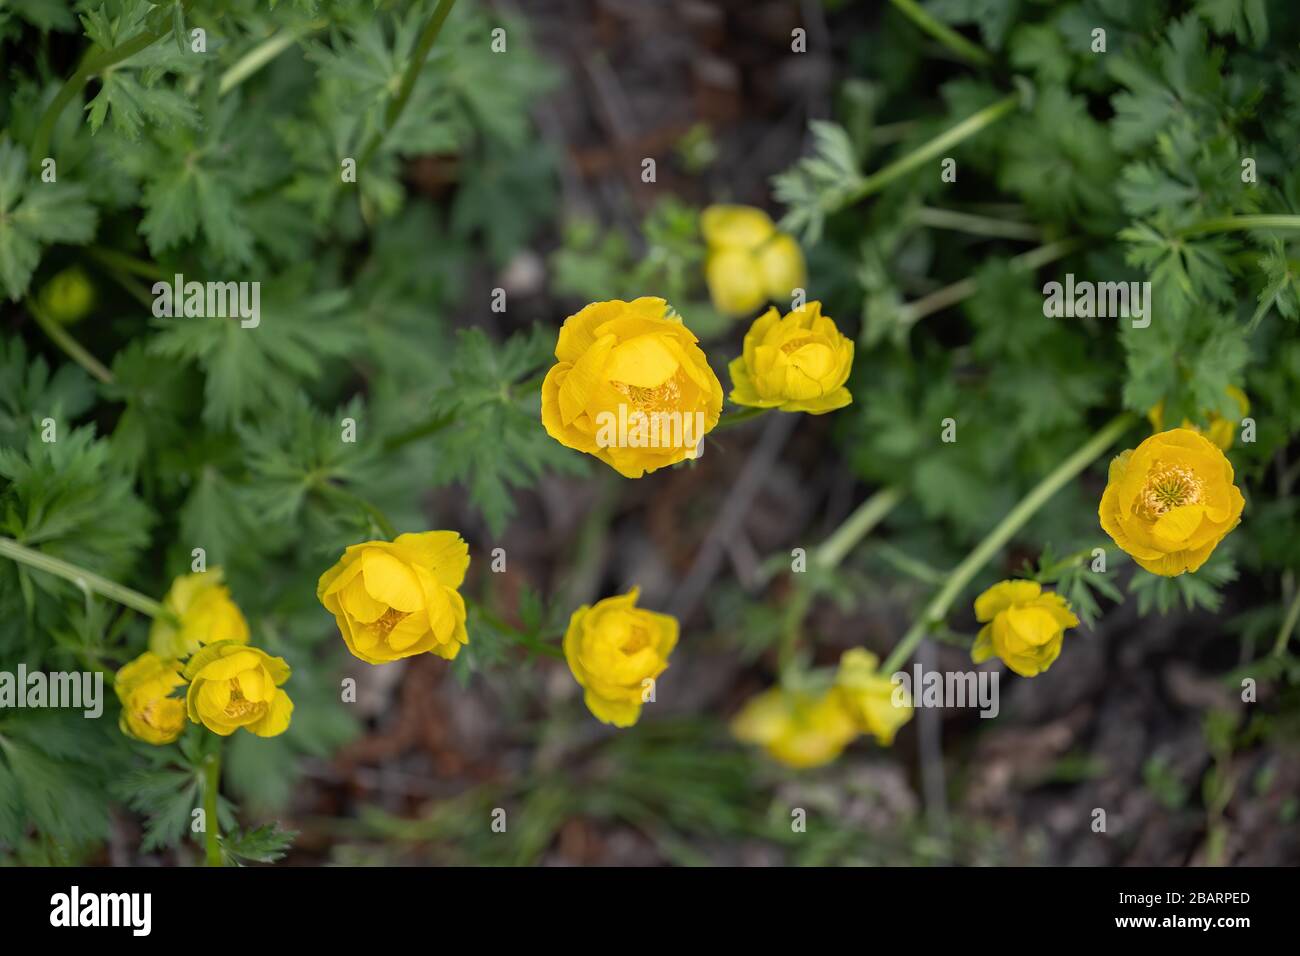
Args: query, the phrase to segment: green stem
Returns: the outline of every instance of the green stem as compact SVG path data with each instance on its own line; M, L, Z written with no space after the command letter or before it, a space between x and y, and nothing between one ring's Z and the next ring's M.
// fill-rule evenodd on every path
M875 173L864 178L839 206L851 205L879 191L892 182L921 165L941 155L951 147L974 135L1014 111L1020 102L1020 94L1013 93L956 124L910 153L887 165Z
M94 245L84 247L84 251L93 259L103 265L131 275L135 275L147 279L162 280L166 278L161 268L154 263L101 246Z
M929 207L919 207L916 211L916 222L928 227L947 229L996 238L1018 239L1034 241L1041 241L1041 230L1033 224L1005 220L971 214L952 210Z
M311 485L326 496L357 508L368 517L374 529L390 540L394 540L398 535L396 528L381 510L357 494L324 478L320 478Z
M830 568L837 566L859 541L869 533L906 495L901 488L891 486L879 490L865 501L827 538L815 552L814 559L821 567Z
M1207 219L1179 231L1178 235L1182 237L1256 229L1300 229L1300 215L1280 215L1263 214L1259 215L1238 215Z
M364 166L376 151L387 133L393 129L405 108L409 100L420 71L456 0L440 0L419 38L403 77L397 96L389 103L385 116L384 128L375 132L357 162L358 169Z
M205 829L205 866L218 867L223 865L219 839L220 824L218 814L218 802L221 767L221 756L219 748L215 753L208 755L204 760L203 766L204 776L204 793L203 797Z
M383 447L386 452L394 451L412 442L436 433L442 430L454 422L454 416L444 414L433 417L405 431L392 436L385 440Z
M0 555L30 567L62 578L81 588L108 598L134 610L155 618L169 616L161 604L142 594L71 563L50 556L26 546L11 538L0 536Z
M92 76L102 73L109 68L135 55L172 32L171 24L158 30L142 32L131 39L97 55L91 53L84 57L79 68L62 86L42 116L33 139L30 161L35 167L47 156L54 126L63 110L81 91ZM191 0L184 0L182 7L188 7Z
M927 316L956 304L974 294L979 286L973 277L967 277L904 306L901 312L900 322L904 325L910 325ZM1013 269L1032 271L1075 252L1085 245L1082 239L1064 239L1051 242L1011 258L1008 262Z
M945 584L932 598L882 666L880 672L886 674L893 673L904 664L931 627L943 621L952 604L970 582L1035 513L1064 486L1110 447L1137 419L1133 413L1125 412L1114 418L1082 446L1062 462L1023 498L950 574Z
M52 342L70 358L96 379L105 384L111 384L115 381L112 373L80 344L64 327L47 316L30 297L25 302L25 307L34 320Z
M932 15L913 0L890 0L895 7L922 30L941 43L961 59L978 66L989 66L993 62L992 58L985 50L936 19Z
M1296 588L1296 594L1290 604L1276 638L1272 653L1276 658L1284 655L1291 635L1300 617L1300 588Z
M277 57L285 50L303 37L328 26L328 21L322 19L301 24L293 28L283 28L252 49L238 60L222 74L218 87L218 95L223 96Z
M714 432L735 426L746 422L772 411L772 408L745 407L738 411L731 412L720 417L718 422L714 427Z

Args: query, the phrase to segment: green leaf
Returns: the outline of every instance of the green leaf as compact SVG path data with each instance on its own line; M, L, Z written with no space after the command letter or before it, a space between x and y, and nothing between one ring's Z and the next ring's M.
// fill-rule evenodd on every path
M40 260L43 247L56 242L83 243L90 241L95 232L96 214L94 207L85 201L86 194L82 187L64 182L46 183L28 171L26 150L10 141L7 136L0 137L0 285L14 302L27 292L31 277Z

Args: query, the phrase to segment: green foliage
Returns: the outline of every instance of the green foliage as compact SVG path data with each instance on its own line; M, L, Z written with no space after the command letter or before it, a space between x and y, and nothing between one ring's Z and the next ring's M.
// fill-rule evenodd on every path
M453 340L451 319L465 309L467 257L509 261L554 210L556 158L536 149L531 109L557 74L533 52L525 24L508 18L510 57L495 56L484 39L501 20L485 4L461 0L427 58L414 63L417 39L435 10L435 0L398 4L351 0L177 2L11 0L0 13L0 54L8 79L0 99L0 297L6 301L0 344L0 535L158 600L201 548L209 567L221 566L259 647L290 660L295 711L289 732L266 740L243 732L225 743L224 794L257 814L281 812L293 794L300 756L328 757L359 731L352 710L340 705L338 669L346 653L314 593L316 580L348 544L384 535L388 517L406 531L441 526L426 513L430 488L461 481L495 534L513 515L514 491L581 465L538 426L537 374L549 363L553 332L501 330L501 347L478 331ZM99 721L4 712L0 722L0 856L27 854L29 836L60 843L63 860L80 859L106 837L112 799L145 819L141 852L203 856L202 836L190 832L190 812L202 802L203 733L192 727L176 745L158 748L131 742L119 732L111 672L146 649L148 622L52 574L0 558L0 659L36 666L107 671L105 712ZM70 264L92 277L92 316L63 330L93 359L66 357L25 305ZM157 314L155 284L177 281L257 284L259 316ZM282 857L294 835L268 826L236 830L236 806L223 798L218 812L228 862L268 862ZM446 166L445 201L432 202L410 186L408 159L434 155ZM445 416L456 421L446 430L420 430ZM400 95L408 69L415 79L407 101ZM204 30L206 50L195 50L195 29Z

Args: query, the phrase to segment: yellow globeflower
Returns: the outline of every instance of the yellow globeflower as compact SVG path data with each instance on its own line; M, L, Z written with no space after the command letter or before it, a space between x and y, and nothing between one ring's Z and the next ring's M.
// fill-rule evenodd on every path
M393 542L371 541L349 546L336 564L319 577L316 596L335 619L349 651L362 661L376 665L427 652L452 660L467 641L465 603L458 591L469 565L468 546L454 530L400 534Z
M541 418L547 433L566 446L596 456L626 477L636 478L665 466L696 457L704 435L716 425L722 409L722 387L693 335L661 298L642 297L630 302L619 300L593 303L566 319L560 331L555 351L557 362L549 371L542 386Z
M258 648L232 643L220 643L205 647L193 656L185 668L184 675L190 682L186 703L189 719L223 736L228 736L241 727L261 737L277 736L288 728L294 706L287 693L280 688L290 676L290 669L283 658L273 657Z
M185 705L182 699L169 696L173 690L185 684L178 662L165 660L152 652L145 652L119 670L115 676L114 688L122 706L119 726L123 733L147 743L161 745L174 741L182 732L185 722Z
M763 747L772 758L790 767L802 769L820 766L834 761L857 734L854 717L846 708L842 696L835 687L818 696L774 687L750 699L731 722L732 733L738 740Z
M1199 433L1184 427L1151 435L1134 450L1125 451L1111 461L1108 482L1099 506L1100 524L1110 537L1143 568L1156 575L1173 576L1200 568L1220 542L1239 523L1245 500L1234 483L1233 467L1218 446Z
M849 405L853 398L845 385L850 373L854 352L853 342L841 334L831 317L821 315L821 302L810 302L782 318L776 308L771 308L754 322L745 336L742 355L731 362L729 369L733 385L730 400L739 405L821 414Z
M1200 432L1223 451L1229 450L1234 443L1236 430L1241 419L1249 414L1250 406L1249 399L1239 387L1229 385L1226 389L1226 393L1234 402L1239 410L1236 420L1225 418L1213 411L1209 414L1206 428L1202 430L1185 418L1180 427ZM1148 419L1156 433L1164 430L1164 401L1153 406L1148 413Z
M171 659L184 659L204 645L224 641L248 643L249 630L243 614L231 598L229 590L223 583L223 574L221 568L212 568L207 571L180 576L175 579L162 603L176 623L164 617L156 617L151 625L149 638L150 650L161 657Z
M793 237L779 231L765 211L753 207L737 205L712 205L701 213L701 228L708 250L705 266L706 280L714 306L724 314L738 317L751 314L768 301L790 302L794 289L806 287L806 272L802 252Z
M1078 626L1079 621L1064 598L1055 593L1043 592L1039 582L1023 580L1006 580L993 585L975 600L976 619L985 625L978 634L971 653L972 660L979 664L996 655L1014 672L1025 677L1032 677L1047 670L1060 654L1065 629Z
M891 745L898 729L910 720L913 714L910 697L905 690L896 687L889 676L878 673L878 657L862 648L855 648L843 653L836 676L836 686L847 709L856 722L860 731L873 735L879 744L886 746ZM899 694L899 703L895 703L895 693Z
M591 713L602 722L621 727L630 726L638 721L643 703L650 699L654 681L668 666L668 657L678 641L679 624L674 617L635 607L640 589L635 587L626 594L604 599L591 606L582 606L573 613L563 642L565 658L575 679L585 689L584 700Z

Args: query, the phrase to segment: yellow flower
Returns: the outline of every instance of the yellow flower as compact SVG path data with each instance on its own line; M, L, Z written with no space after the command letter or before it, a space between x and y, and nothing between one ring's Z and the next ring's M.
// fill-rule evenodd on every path
M115 676L114 689L122 705L119 727L124 734L150 744L161 745L174 741L182 732L185 722L185 708L183 699L170 697L172 690L185 684L178 662L164 660L152 652L145 652L119 670Z
M836 759L857 734L854 716L846 709L842 696L835 687L818 696L774 687L750 699L731 722L732 733L740 741L762 746L772 758L790 767L801 769L824 765Z
M1123 452L1111 462L1107 485L1098 508L1101 526L1111 538L1143 568L1156 575L1173 576L1200 568L1219 543L1239 523L1245 500L1234 483L1234 470L1222 451L1212 442L1192 429L1177 428L1150 436L1135 449Z
M853 399L845 385L851 369L854 351L853 342L841 334L830 317L822 315L820 302L811 302L781 318L777 309L771 308L754 322L745 336L742 355L731 362L729 369L733 384L730 400L736 404L764 408L777 408L783 411L822 414L848 405Z
M852 716L861 732L873 735L879 744L886 746L891 744L898 729L912 718L913 711L909 695L902 688L897 688L888 676L878 673L878 658L864 649L856 648L845 652L842 656L836 676L836 687L847 710ZM896 691L900 694L901 703L896 705L893 699Z
M1032 677L1047 670L1060 654L1065 629L1078 626L1079 622L1066 600L1057 593L1043 592L1039 582L1023 580L1006 580L993 585L975 600L976 619L985 625L978 634L971 653L973 662L981 663L996 655L1014 672L1025 677Z
M722 388L696 339L677 315L669 315L666 301L645 296L629 303L621 300L593 303L566 319L559 333L555 353L558 363L549 370L542 387L541 419L549 435L566 446L595 456L630 479L696 456L703 437L716 425L722 408Z
M249 642L249 629L241 611L231 598L220 568L212 568L205 572L184 575L175 579L162 603L177 623L163 617L154 618L149 637L150 650L162 658L183 659L197 651L200 646L220 641Z
M1207 417L1207 427L1203 430L1195 426L1191 421L1184 419L1180 427L1200 432L1223 451L1229 450L1234 442L1237 427L1241 419L1249 414L1250 406L1249 399L1239 387L1229 385L1226 389L1226 393L1235 403L1239 412L1235 420L1224 418L1216 412L1211 412ZM1155 432L1163 431L1164 402L1160 401L1148 411L1148 418Z
M573 613L563 641L565 657L575 679L585 689L584 700L590 712L602 722L625 728L636 723L653 682L668 666L668 657L678 641L679 626L675 617L635 607L640 589L635 587L626 594L604 599L591 606L582 606Z
M228 736L241 727L258 736L269 737L282 733L288 728L294 706L287 693L280 688L290 676L290 669L283 658L273 657L254 647L232 643L208 645L194 655L185 668L184 675L190 682L186 703L189 719L223 736Z
M794 289L806 287L806 270L801 250L793 237L781 232L763 210L752 207L735 205L712 205L701 213L701 227L708 249L705 266L706 280L714 306L725 315L740 316L751 314L768 301L790 301Z
M379 664L427 652L452 660L467 641L465 603L458 591L469 565L468 546L454 530L400 534L393 542L373 541L349 546L336 564L319 577L317 597L334 616L347 647L354 656L370 664Z

